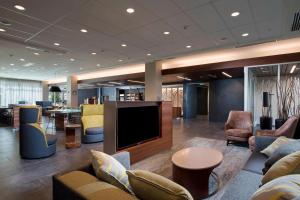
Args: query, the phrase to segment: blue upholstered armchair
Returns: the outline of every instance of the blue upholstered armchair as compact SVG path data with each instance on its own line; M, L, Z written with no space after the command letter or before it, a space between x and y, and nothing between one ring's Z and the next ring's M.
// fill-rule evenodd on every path
M40 127L38 123L39 109L35 107L21 107L20 110L20 154L22 158L31 159L39 158L48 157L52 155L56 152L56 142L57 140L55 135L46 134L44 130Z
M103 141L103 133L104 113L104 109L103 105L95 104L87 104L81 106L81 120L82 126L81 139L82 143L93 143Z

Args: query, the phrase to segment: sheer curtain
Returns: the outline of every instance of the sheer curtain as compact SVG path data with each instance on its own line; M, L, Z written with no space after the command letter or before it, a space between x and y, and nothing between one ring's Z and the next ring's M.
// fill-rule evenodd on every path
M42 83L39 81L22 80L14 79L8 79L0 78L0 105L3 106L8 106L8 104L15 104L19 102L20 101L24 101L29 104L36 103L34 102L42 99Z

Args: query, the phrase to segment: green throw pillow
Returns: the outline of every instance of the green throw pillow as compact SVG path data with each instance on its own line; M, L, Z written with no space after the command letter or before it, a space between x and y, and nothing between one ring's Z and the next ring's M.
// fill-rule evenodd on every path
M133 191L138 198L145 200L193 200L191 194L184 188L178 184L166 178L148 171L140 170L131 170L126 172L129 177L129 181Z
M300 173L300 151L298 151L284 157L279 160L274 164L272 166L267 172L264 176L262 180L262 184L264 184L276 178L287 175L292 174L296 174Z
M292 199L296 198L300 196L300 175L287 175L289 176L284 176L273 180L267 183L258 189L253 195L251 199L252 200L283 200Z
M92 158L92 165L94 169L96 176L100 179L115 186L128 192L132 194L133 194L132 190L131 189L125 167L116 160L116 159L109 155L99 151L91 150Z

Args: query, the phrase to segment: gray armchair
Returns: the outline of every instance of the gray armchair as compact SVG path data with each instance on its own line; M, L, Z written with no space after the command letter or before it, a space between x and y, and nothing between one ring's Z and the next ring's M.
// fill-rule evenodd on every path
M20 154L22 158L29 159L48 157L52 155L56 152L56 142L57 140L55 135L46 134L43 129L39 126L38 122L39 110L37 107L21 107L20 110Z

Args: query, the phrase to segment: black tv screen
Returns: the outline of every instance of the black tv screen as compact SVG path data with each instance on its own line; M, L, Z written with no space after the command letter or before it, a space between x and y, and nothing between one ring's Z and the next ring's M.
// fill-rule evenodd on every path
M134 107L118 108L117 134L117 146L118 150L138 144L142 143L155 138L160 137L161 133L160 132L160 111L159 106L146 106L142 107Z

